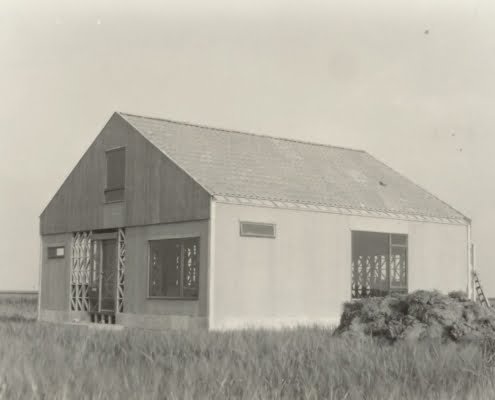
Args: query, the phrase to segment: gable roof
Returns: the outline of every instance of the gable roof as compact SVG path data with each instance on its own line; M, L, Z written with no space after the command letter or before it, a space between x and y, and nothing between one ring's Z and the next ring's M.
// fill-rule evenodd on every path
M208 191L211 195L227 197L276 201L373 211L441 218L467 220L464 215L364 151L287 139L226 130L155 118L119 113L132 126Z

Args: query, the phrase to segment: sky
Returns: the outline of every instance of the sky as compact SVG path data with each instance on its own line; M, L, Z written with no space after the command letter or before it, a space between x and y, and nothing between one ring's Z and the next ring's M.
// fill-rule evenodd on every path
M0 290L32 290L38 287L39 244L39 214L115 110L246 131L364 149L472 218L478 270L488 295L495 297L495 270L491 255L492 228L495 224L495 167L494 105L495 83L495 2L491 0L389 0L295 1L263 0L141 1L77 0L51 1L3 0L0 9L0 234Z

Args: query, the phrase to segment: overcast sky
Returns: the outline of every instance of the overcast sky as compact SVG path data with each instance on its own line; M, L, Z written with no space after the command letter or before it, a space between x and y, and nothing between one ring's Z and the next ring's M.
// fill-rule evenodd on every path
M495 3L491 0L452 0L234 1L80 1L3 1L0 13L0 289L35 289L38 278L38 216L114 110L364 149L471 217L482 279L490 296L495 296L495 267L491 256L495 197L494 138L495 50Z

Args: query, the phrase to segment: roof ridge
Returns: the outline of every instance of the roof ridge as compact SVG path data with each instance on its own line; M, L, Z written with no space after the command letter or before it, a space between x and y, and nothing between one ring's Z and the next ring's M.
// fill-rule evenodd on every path
M281 137L265 134L255 133L224 128L215 127L211 126L183 121L178 121L164 118L147 116L123 112L116 112L125 118L127 116L160 121L163 121L176 124L201 128L215 131L253 136L279 140L284 141L306 144L310 145L327 147L332 148L365 153L365 151L361 149L357 149L343 146L339 146L317 142L306 141L298 139L293 139Z

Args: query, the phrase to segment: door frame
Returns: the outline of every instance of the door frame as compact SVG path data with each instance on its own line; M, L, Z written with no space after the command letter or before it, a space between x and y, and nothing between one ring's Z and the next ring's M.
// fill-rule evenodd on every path
M100 313L104 312L117 313L118 306L117 291L118 290L112 290L113 306L113 310L102 309L102 301L104 277L103 276L103 261L104 257L103 252L103 242L107 240L113 240L115 244L115 262L111 269L114 274L113 278L115 285L115 289L117 288L118 284L119 252L119 248L117 232L111 232L109 233L97 234L92 237L95 242L98 261L96 264L95 272L97 277L98 285L97 306L96 312Z

